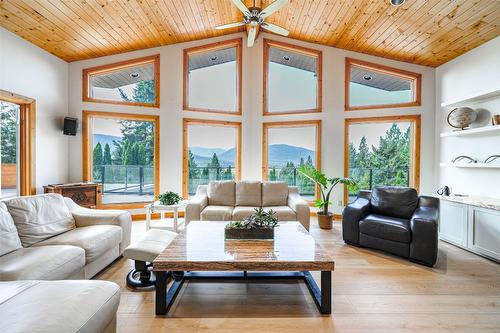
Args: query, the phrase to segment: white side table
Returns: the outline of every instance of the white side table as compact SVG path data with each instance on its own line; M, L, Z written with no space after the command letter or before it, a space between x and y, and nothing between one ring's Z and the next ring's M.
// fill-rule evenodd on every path
M153 228L160 229L170 229L166 226L161 226L157 225L153 226L151 224L151 215L156 212L160 213L160 222L166 222L165 212L173 212L173 231L176 232L178 231L178 223L180 222L184 223L184 219L179 219L179 210L183 209L186 205L188 201L184 200L175 205L163 205L156 201L152 203L145 206L146 210L146 231Z

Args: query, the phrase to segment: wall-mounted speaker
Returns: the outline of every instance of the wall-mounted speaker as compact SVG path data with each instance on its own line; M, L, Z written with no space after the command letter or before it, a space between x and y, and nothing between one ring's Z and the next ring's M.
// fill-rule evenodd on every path
M64 123L63 134L66 135L75 136L77 132L78 124L78 118L66 117L64 119Z

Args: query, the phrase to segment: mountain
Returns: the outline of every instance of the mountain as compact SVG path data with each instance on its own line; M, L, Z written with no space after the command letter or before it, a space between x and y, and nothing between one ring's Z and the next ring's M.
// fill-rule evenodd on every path
M99 142L104 150L105 145L108 144L112 154L115 147L113 143L114 140L119 141L121 140L121 137L114 136L110 135L100 134L94 134L93 137L93 142L94 148Z
M201 157L209 157L211 158L215 152L219 157L223 152L224 154L225 150L221 148L215 148L195 147L191 147L188 149L190 149L192 153Z
M269 166L277 166L275 167L285 166L287 162L293 162L295 166L300 165L300 159L303 158L305 162L310 155L314 162L315 156L315 152L311 150L304 148L290 145L282 144L274 144L269 146L268 151L268 162Z
M269 146L269 156L268 158L270 166L280 167L285 166L287 162L293 162L295 166L299 165L302 157L306 161L309 155L314 161L315 157L315 152L305 148L283 144L275 144ZM198 166L206 166L215 152L218 156L219 162L222 166L234 166L235 156L235 149L233 148L226 150L218 148L189 147L194 156L195 161Z

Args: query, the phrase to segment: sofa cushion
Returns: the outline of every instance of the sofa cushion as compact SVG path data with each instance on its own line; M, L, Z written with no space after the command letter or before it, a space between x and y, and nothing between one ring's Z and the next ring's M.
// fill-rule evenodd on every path
M205 207L201 213L201 215L200 213L201 220L210 221L228 221L232 220L232 216L233 208L232 206L222 206L210 205L206 207Z
M12 217L18 231L19 236L23 246L28 247L53 236L66 232L75 228L75 222L61 195L54 193L32 196L14 198L4 201Z
M288 191L288 187L287 183L283 182L262 182L262 206L287 206Z
M122 239L122 231L121 227L112 225L96 225L94 226L80 227L59 235L38 243L34 246L59 245L72 245L84 249L85 253L85 262L88 264L94 261L107 251L119 245Z
M156 257L166 248L177 235L177 233L166 230L150 229L145 234L140 240L128 246L125 250L123 254L126 258L148 262L153 262Z
M276 213L275 215L278 219L280 221L296 221L296 213L288 206L265 206L267 207L263 207L264 211L268 212L271 210Z
M235 202L235 181L213 181L208 184L207 188L208 204L211 205L234 206Z
M255 213L255 209L259 207L249 206L236 206L233 211L232 215L232 219L236 221L240 221L251 215Z
M83 269L85 262L85 253L82 248L66 245L68 246L42 246L38 247L22 248L0 257L0 281L19 280L54 280L67 279Z
M10 214L7 209L6 205L2 202L0 202L0 256L6 254L22 247L21 242L12 218Z
M262 183L259 181L240 181L235 184L236 197L235 206L253 206L260 207L262 204Z
M12 281L0 283L0 295L7 295L0 298L0 315L3 332L17 333L24 332L50 333L55 332L76 332L80 333L99 332L114 332L114 322L120 299L120 288L117 284L106 281Z
M377 187L372 190L371 199L371 203L372 211L377 214L395 217L397 218L410 219L418 204L418 194L416 190L412 188L387 186L383 187Z
M370 214L360 221L359 225L360 233L378 238L397 242L408 243L411 241L411 229L409 220L373 214Z

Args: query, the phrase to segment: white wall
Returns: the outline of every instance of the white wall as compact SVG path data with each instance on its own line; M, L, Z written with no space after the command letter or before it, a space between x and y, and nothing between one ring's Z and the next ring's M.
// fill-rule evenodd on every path
M43 191L42 186L52 183L59 183L68 181L68 138L62 134L61 121L68 111L68 63L54 56L4 29L0 27L0 89L36 99L36 185L38 193Z
M246 47L245 33L199 41L172 45L94 59L70 63L69 76L69 113L73 116L81 118L82 110L90 110L134 113L157 114L161 115L161 155L160 162L161 178L160 191L171 190L182 192L182 117L194 117L204 119L217 119L243 121L242 179L261 179L262 144L262 121L300 120L305 119L323 119L323 128L322 167L329 176L343 176L343 160L344 118L390 115L422 114L421 181L421 193L429 193L433 191L434 137L435 78L433 68L404 63L329 47L282 38L272 35L260 34L253 48ZM243 57L243 116L236 116L182 111L183 48L244 36ZM263 37L317 49L323 51L323 113L311 115L262 116L262 82L263 58L262 41ZM160 53L161 73L160 109L82 102L82 69L89 67ZM423 74L422 106L391 109L344 112L344 75L345 57L352 57L421 73ZM76 136L70 138L69 172L71 181L82 180L81 133ZM340 187L336 192L338 201L343 198ZM341 207L334 206L335 212L340 212Z
M500 154L500 136L453 138L440 138L438 133L452 130L446 121L446 117L451 108L441 108L441 103L459 100L500 90L500 37L496 38L441 66L436 69L436 172L438 176L436 180L439 186L447 185L452 188L452 192L493 197L500 197L500 171L496 169L477 169L439 168L439 162L448 162L454 157L461 155L467 155L482 160L493 154ZM494 114L500 114L500 98L496 97L476 103L462 105L471 107L477 110L481 109L486 110ZM488 119L482 125L487 124Z

